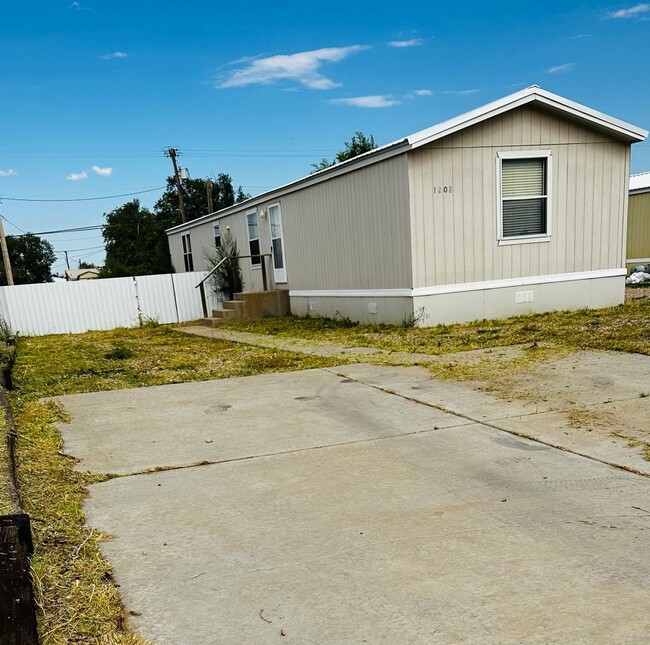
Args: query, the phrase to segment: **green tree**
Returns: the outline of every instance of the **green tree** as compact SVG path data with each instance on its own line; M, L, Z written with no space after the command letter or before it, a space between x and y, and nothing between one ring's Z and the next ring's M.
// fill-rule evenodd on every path
M249 198L251 196L244 192L240 185L235 191L230 174L220 173L213 179L186 179L181 182L186 217L186 221L190 221L209 213L206 182L211 180L212 192L213 211L217 211ZM181 218L177 187L174 177L168 177L165 191L161 197L154 206L155 213L169 222L171 226L181 223Z
M96 265L92 263L88 263L84 261L79 261L78 265L78 269L91 269L98 268Z
M106 246L106 261L101 273L101 277L122 277L126 276L160 274L173 272L165 230L175 224L158 213L153 213L140 205L137 199L123 205L106 214L106 224L102 230Z
M357 131L349 142L345 142L345 149L337 153L336 158L336 162L342 162L348 160L366 152L369 152L377 147L372 134L368 139L361 131Z
M12 269L12 273L15 284L32 284L50 282L52 278L51 268L56 259L52 245L47 241L31 233L18 236L7 236L6 240ZM6 285L7 281L3 262L0 271L0 283Z
M331 161L326 158L322 158L318 163L312 164L312 174L320 171L339 163L346 161L366 152L369 152L377 147L372 134L368 138L360 131L356 131L351 140L344 143L345 149L337 153L335 159Z

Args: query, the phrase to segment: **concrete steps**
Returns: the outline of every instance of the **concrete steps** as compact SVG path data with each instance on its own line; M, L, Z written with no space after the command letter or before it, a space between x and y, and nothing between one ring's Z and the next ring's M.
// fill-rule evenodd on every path
M243 292L234 294L234 299L223 302L223 308L212 310L212 317L204 318L202 321L205 326L214 327L219 325L226 321L253 320L273 316L286 315L290 313L288 290L278 291L252 292Z

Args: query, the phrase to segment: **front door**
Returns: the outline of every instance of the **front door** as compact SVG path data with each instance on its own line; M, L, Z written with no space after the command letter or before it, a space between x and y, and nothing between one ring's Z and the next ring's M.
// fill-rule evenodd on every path
M268 207L272 253L274 276L274 280L275 284L287 282L283 235L281 213L279 204L275 204Z

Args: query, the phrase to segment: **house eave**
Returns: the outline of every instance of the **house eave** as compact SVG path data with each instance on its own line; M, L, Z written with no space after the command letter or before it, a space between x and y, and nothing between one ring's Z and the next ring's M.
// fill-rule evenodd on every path
M535 85L518 92L409 136L408 140L413 148L418 148L509 111L530 103L536 103L554 112L564 115L630 143L643 141L648 135L648 131L541 89Z

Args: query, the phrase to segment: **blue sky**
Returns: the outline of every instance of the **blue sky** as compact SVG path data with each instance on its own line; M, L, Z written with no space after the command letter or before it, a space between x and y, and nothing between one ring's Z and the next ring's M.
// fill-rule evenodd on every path
M642 127L650 129L650 3L565 2L379 2L330 0L326 3L284 2L251 2L79 0L27 0L21 3L4 2L0 13L1 97L0 108L0 211L5 216L7 233L34 232L104 223L103 214L127 201L129 197L93 201L25 202L8 199L80 199L162 188L172 165L162 152L166 146L177 146L192 178L225 171L253 195L306 174L321 157L332 157L357 129L374 136L381 145L533 84ZM69 250L73 266L80 259L101 263L103 255L100 231L48 236L59 254L55 270L64 269L62 250ZM650 142L633 145L632 172L650 171ZM161 190L138 195L144 205L152 207Z

